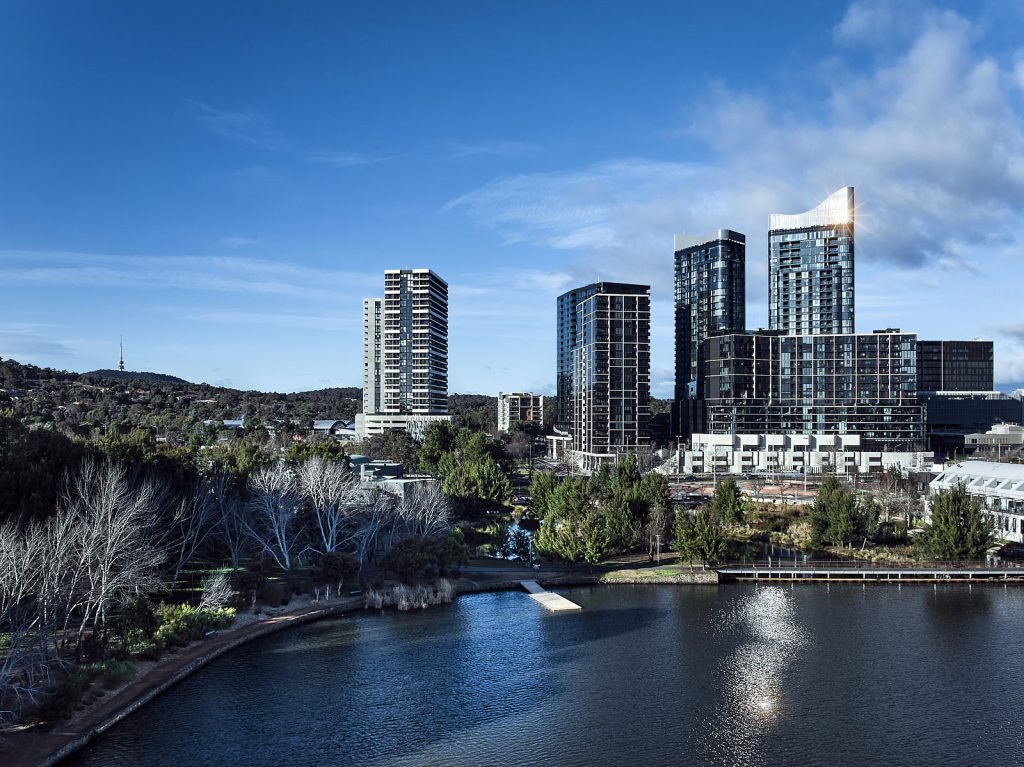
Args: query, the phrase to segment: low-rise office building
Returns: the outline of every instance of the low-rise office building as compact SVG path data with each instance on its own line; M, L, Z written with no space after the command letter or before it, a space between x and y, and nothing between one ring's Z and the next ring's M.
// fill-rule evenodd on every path
M369 437L381 435L390 430L403 430L416 439L421 439L424 431L429 424L436 421L452 421L452 415L387 414L383 413L373 414L357 413L355 417L355 432L357 441L361 441Z
M998 458L1004 456L1008 458L1021 452L1024 448L1024 427L1016 424L996 424L986 432L969 434L965 436L965 449L977 453L984 452Z

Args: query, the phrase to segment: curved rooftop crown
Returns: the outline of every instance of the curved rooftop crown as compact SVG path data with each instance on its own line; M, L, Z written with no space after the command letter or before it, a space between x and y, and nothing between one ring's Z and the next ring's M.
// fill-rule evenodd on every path
M770 214L769 221L769 231L801 229L842 224L852 224L854 220L854 188L848 186L840 189L830 195L816 207L811 210L798 214Z

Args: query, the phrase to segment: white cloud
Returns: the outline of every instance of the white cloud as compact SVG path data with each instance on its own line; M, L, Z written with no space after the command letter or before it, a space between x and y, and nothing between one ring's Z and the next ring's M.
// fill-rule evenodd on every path
M836 37L853 43L887 18L900 25L901 44L878 53L866 69L856 59L829 61L781 94L738 91L719 86L689 112L700 117L682 131L705 145L712 158L700 163L627 157L564 173L535 173L499 178L450 202L446 209L466 211L480 224L496 229L506 242L577 253L569 271L576 282L602 277L652 283L654 292L671 291L671 234L704 234L725 226L748 235L748 325L764 323L749 311L765 300L767 214L807 210L836 188L850 183L858 189L858 282L881 280L895 267L912 280L933 279L932 267L974 276L987 274L994 258L1018 251L1024 243L1024 129L1016 80L1020 66L990 56L978 29L959 15L925 9L909 14L899 6L882 3L854 3L836 31ZM808 99L825 76L832 85L825 101Z

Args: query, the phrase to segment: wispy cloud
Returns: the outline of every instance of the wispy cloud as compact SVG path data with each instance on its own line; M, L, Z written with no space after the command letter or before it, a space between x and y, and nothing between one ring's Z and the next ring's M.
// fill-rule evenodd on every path
M378 273L318 269L287 262L235 257L178 255L170 256L135 255L111 255L71 252L0 250L0 279L7 285L58 287L115 287L162 290L167 288L331 300L344 292L376 289L380 280Z
M261 242L257 239L234 236L230 236L221 238L220 243L231 248L241 248L241 247L258 245Z
M200 323L212 323L251 326L264 326L313 330L354 330L360 326L360 318L349 316L302 314L282 312L227 311L204 311L206 312L184 313L180 319Z
M53 365L58 360L67 361L76 357L75 351L66 341L58 339L42 331L39 326L22 324L0 324L0 357L17 359L22 362L45 365Z
M448 203L446 211L464 211L480 224L498 231L505 242L573 252L578 256L568 269L576 280L603 276L647 282L662 290L671 284L671 234L677 232L701 235L725 226L748 234L748 294L751 300L764 301L767 214L807 210L842 184L857 186L859 278L895 268L925 275L933 267L977 277L995 259L1007 258L1024 246L1024 131L1018 75L1024 66L989 55L979 29L959 15L937 11L906 15L899 3L855 2L834 34L846 44L866 45L869 31L883 16L902 19L901 36L874 51L868 69L841 54L790 83L790 91L761 93L716 86L690 113L701 116L680 131L705 146L711 158L699 163L641 158L613 159L568 172L524 174L499 178ZM831 84L826 100L809 103L805 94L818 89L823 80ZM789 107L798 96L804 108L792 112Z
M378 156L351 152L324 150L317 150L306 153L306 160L311 163L332 166L342 168L374 164L386 161L393 158L385 156Z
M542 147L531 143L508 140L492 140L468 141L453 141L448 144L448 150L453 158L480 156L515 157L526 157L536 155L542 151Z
M306 147L300 142L290 138L277 128L271 118L262 112L254 110L230 111L192 100L191 104L200 123L216 134L231 141L262 150L300 155L305 162L336 167L350 167L373 164L385 161L391 157L356 152ZM257 171L267 170L259 166ZM252 168L243 170L251 172Z
M214 107L197 101L191 102L200 122L213 132L227 139L264 150L279 151L289 150L294 146L292 141L274 126L271 119L265 114L255 111L231 111Z

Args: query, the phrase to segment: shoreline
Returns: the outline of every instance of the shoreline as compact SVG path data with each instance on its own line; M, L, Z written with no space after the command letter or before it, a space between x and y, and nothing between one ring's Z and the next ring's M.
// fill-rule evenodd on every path
M326 602L314 602L224 631L212 638L198 641L148 668L121 687L114 690L67 723L47 729L30 729L0 734L0 752L7 767L53 767L83 748L94 739L178 683L200 670L214 660L246 644L285 629L326 618L366 609L364 595L358 595ZM657 573L657 568L639 568L593 573L549 571L540 577L524 570L523 577L475 580L465 576L455 581L455 596L521 589L520 580L534 580L544 587L639 585L717 585L721 582L714 570L666 574ZM779 585L783 580L766 581L766 585Z
M364 598L360 596L341 599L328 603L313 603L224 631L212 638L195 642L151 667L82 712L80 717L48 729L31 729L5 733L0 744L0 752L7 767L49 767L58 764L131 714L214 660L243 645L287 628L363 608Z
M181 681L192 675L216 659L246 644L285 629L325 618L366 609L364 595L325 602L315 602L228 629L209 639L197 641L151 666L67 722L50 727L10 731L0 734L0 754L6 767L53 767L83 748L94 739ZM456 581L456 595L519 589L519 579L477 582L466 577ZM561 573L549 576L543 580L553 586L597 584L600 577Z

